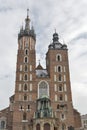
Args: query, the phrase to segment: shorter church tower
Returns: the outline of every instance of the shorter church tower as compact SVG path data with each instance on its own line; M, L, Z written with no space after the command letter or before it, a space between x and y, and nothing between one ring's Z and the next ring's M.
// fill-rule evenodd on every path
M80 113L76 110L73 108L72 97L70 80L69 67L68 56L68 52L67 45L65 44L60 43L58 35L56 31L53 35L53 42L48 46L48 50L46 54L46 68L44 69L40 63L36 68L36 51L35 47L36 43L36 35L33 27L30 27L30 23L29 10L27 10L27 16L25 20L25 27L22 26L18 35L18 47L17 58L16 71L15 92L10 98L10 103L9 107L1 111L0 112L0 129L3 130L75 130L80 130L81 124Z

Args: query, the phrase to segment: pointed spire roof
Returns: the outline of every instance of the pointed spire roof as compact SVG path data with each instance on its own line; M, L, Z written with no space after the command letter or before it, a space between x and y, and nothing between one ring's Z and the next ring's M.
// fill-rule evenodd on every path
M36 69L40 70L44 69L43 68L40 63L40 59L39 61L39 64Z
M35 40L36 40L36 36L33 25L31 28L30 26L30 22L29 13L29 9L27 9L27 16L25 20L25 28L22 27L24 26L22 26L18 35L18 39L19 39L24 36L30 36Z
M30 29L30 22L29 13L29 9L27 9L27 16L25 20L25 31L27 31L27 33Z

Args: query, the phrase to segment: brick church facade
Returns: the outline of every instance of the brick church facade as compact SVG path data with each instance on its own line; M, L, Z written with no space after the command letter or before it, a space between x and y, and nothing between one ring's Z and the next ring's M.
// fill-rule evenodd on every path
M78 111L73 108L72 99L69 70L68 56L68 52L67 45L59 42L59 38L57 33L55 32L53 35L53 42L48 46L48 50L46 54L46 69L43 68L40 63L36 68L36 52L35 48L36 42L36 37L33 26L30 29L30 20L29 15L27 10L27 17L25 20L25 28L22 27L18 35L18 50L17 57L16 74L15 89L15 93L10 98L10 102L9 107L0 111L0 130L66 130L70 129L73 130L73 129L77 130L81 127L81 123L80 114Z

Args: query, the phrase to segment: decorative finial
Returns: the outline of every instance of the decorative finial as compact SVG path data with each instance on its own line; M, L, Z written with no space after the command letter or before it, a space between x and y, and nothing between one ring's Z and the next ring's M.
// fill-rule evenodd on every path
M27 19L29 16L29 9L27 9Z

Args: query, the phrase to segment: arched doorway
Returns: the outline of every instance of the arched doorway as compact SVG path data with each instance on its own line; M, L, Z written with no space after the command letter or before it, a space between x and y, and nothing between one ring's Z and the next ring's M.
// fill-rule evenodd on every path
M46 123L44 125L44 130L50 130L50 124Z
M36 126L36 130L40 130L40 124L37 124Z

